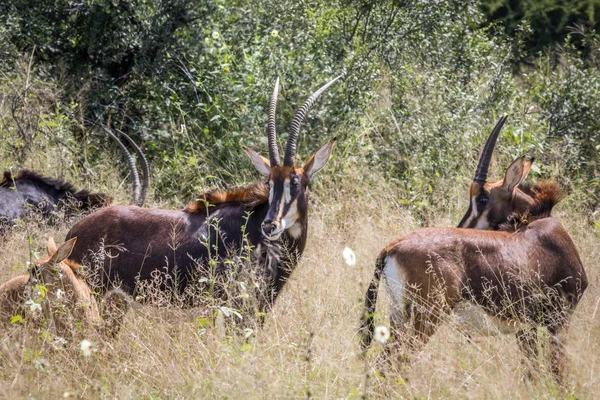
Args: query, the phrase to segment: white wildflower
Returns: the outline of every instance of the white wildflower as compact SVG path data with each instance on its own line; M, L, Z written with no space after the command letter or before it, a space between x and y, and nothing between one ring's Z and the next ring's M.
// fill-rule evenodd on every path
M68 343L66 339L61 337L55 337L51 343L52 348L56 350L59 350L64 349L64 348Z
M351 267L355 266L356 264L356 256L354 252L351 248L347 247L345 247L343 251L343 256L347 265Z
M61 289L57 289L56 294L57 299L60 299L64 293Z
M82 352L85 357L89 357L91 355L92 351L92 344L89 340L85 339L81 341L80 348Z
M245 328L244 331L244 338L247 339L253 335L254 333L254 331L250 328Z
M375 329L375 339L381 343L384 344L387 342L390 336L390 333L387 327L383 326L377 326Z
M38 303L31 299L30 299L25 302L26 305L29 305L31 311L33 312L38 311L42 311L42 307L41 304Z

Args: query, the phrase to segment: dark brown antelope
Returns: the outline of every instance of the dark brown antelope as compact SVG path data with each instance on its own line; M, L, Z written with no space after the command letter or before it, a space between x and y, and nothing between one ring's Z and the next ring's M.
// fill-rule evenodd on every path
M57 211L64 210L68 212L77 211L85 211L108 205L112 202L112 198L106 194L98 193L91 193L86 190L77 191L71 183L60 180L48 178L29 170L22 170L13 175L10 171L4 172L3 178L0 182L0 230L5 230L11 227L16 219L24 218L29 210L39 212L43 218L48 219ZM133 176L133 201L139 205L143 204L146 189L148 185L148 169L146 160L140 148L133 142L129 136L121 132L137 153L143 168L143 181L140 189L139 175L135 166L135 162L127 149L111 131L104 128L107 132L117 143L126 156Z
M546 182L533 186L518 186L526 176L532 162L520 157L509 166L503 180L486 183L488 167L495 140L506 118L502 118L490 136L482 154L471 190L471 202L469 210L460 225L485 229L501 229L493 231L453 228L424 228L408 234L386 246L377 259L375 273L366 295L364 316L362 322L362 344L366 348L372 340L375 308L380 277L383 271L392 300L390 308L392 331L401 344L413 351L426 343L444 317L460 304L470 303L479 307L501 326L500 332L516 331L521 346L527 356L534 358L536 354L536 327L543 326L550 332L552 369L557 379L562 382L566 373L565 337L571 315L588 285L586 274L575 246L560 222L550 215L552 208L562 197L562 192L556 183Z
M75 237L57 248L53 239L49 237L48 244L48 257L39 260L32 269L31 273L13 278L0 286L0 323L7 324L13 316L29 314L25 302L32 298L38 284L44 287L44 293L39 304L50 325L58 334L63 335L75 331L77 323L81 323L84 327L97 329L113 338L119 330L124 316L128 308L128 302L125 294L117 290L113 290L107 293L103 300L103 313L101 318L98 305L89 288L79 271L79 266L66 260L76 242Z
M32 171L22 170L13 175L10 171L4 172L4 176L0 184L0 224L6 228L12 225L15 220L24 217L29 207L33 211L37 211L45 218L49 218L55 210L65 208L70 209L87 210L104 206L113 201L110 196L100 193L91 193L86 190L76 191L71 183L44 177Z
M66 238L79 237L70 259L78 263L90 264L92 254L102 246L108 254L101 262L101 275L100 292L118 283L129 294L134 294L141 284L151 282L157 273L167 272L169 283L160 287L183 293L193 277L212 275L225 281L232 273L224 259L243 253L245 248L251 247L254 262L249 269L264 285L259 291L258 308L264 312L272 304L295 267L305 247L308 227L308 185L318 171L326 165L334 146L335 139L330 140L308 159L302 168L294 166L296 147L300 126L310 108L320 95L340 77L337 77L313 93L297 112L292 122L282 165L279 156L275 126L275 114L278 92L278 79L275 86L269 108L268 127L269 160L250 149L244 147L254 166L267 179L243 188L205 193L181 211L117 206L102 209L84 218L72 228Z

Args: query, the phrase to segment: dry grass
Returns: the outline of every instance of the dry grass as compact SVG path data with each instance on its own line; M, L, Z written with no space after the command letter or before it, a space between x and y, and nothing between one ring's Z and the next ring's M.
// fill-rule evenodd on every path
M78 398L350 398L363 396L389 398L553 398L565 396L553 384L547 363L543 363L540 381L527 381L515 337L511 336L482 337L469 344L450 323L442 327L402 376L381 377L372 373L382 346L376 343L364 361L360 356L356 334L365 291L372 274L375 256L388 241L418 227L408 210L386 208L386 198L364 199L359 211L349 212L356 204L349 201L322 200L312 196L310 217L310 234L307 250L262 329L248 341L228 334L221 323L202 331L196 309L155 308L146 306L128 313L123 331L114 343L104 343L90 337L97 350L89 357L83 357L77 343L59 351L43 340L31 340L36 333L13 328L0 336L0 398L58 398L69 395ZM558 216L572 235L586 267L591 283L575 315L568 343L572 384L569 395L591 399L600 389L600 319L599 304L600 250L597 245L600 232L592 230L583 216L558 212ZM2 246L0 277L2 281L23 272L12 269L29 259L28 231L20 227L8 237ZM33 250L42 252L48 235L54 235L59 243L67 232L68 226L38 227L31 225ZM346 245L355 250L358 262L355 267L346 266L341 253ZM380 301L380 324L386 324L386 299L384 294ZM453 224L448 216L440 215L434 225L448 226ZM365 371L371 376L365 389Z

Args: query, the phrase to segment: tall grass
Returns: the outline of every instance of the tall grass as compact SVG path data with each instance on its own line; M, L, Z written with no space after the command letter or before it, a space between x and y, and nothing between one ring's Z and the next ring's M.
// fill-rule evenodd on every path
M357 331L364 294L372 273L377 252L391 239L417 228L419 224L410 210L390 206L394 193L382 183L377 191L373 188L358 201L350 189L324 188L312 196L307 250L262 328L255 330L248 340L229 331L224 316L214 325L205 325L201 319L204 309L143 306L129 313L123 330L115 342L104 342L98 338L90 338L94 351L86 358L76 344L60 349L43 340L32 340L38 333L11 326L0 336L0 392L4 398L54 398L72 396L76 398L221 398L267 398L282 397L351 398L366 395L379 398L416 397L449 398L555 398L563 395L554 384L548 365L540 364L540 380L528 380L514 336L477 337L470 344L451 321L442 327L410 366L397 375L380 376L375 371L381 346L375 344L364 361L359 354ZM597 371L600 360L600 291L597 286L600 268L597 230L590 227L585 216L559 208L557 214L573 237L588 272L591 284L575 314L569 334L568 351L571 371L569 393L578 398L593 398L600 388ZM19 226L4 240L0 271L2 281L23 272L14 268L28 259L30 234L34 252L42 253L46 237L53 234L60 241L70 226L66 223L51 227L31 222L28 230ZM453 226L457 217L445 212L433 213L432 225ZM347 266L341 254L346 245L355 250L358 262L355 267ZM387 325L386 299L383 295L378 312L378 324ZM462 199L450 195L438 200L441 211L451 202L462 203ZM365 370L371 375L365 388ZM548 350L541 344L542 356Z

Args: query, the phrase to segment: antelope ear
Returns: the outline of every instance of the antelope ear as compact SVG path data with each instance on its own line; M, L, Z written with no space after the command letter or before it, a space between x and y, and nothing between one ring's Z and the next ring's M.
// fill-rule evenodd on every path
M531 167L533 160L525 162L525 158L526 157L522 156L518 158L507 168L503 182L503 187L507 193L512 193L515 187L523 181L527 175Z
M521 182L526 178L530 170L535 159L533 156L530 160L524 162L523 171Z
M60 246L50 259L48 263L51 264L57 264L68 258L72 251L76 242L77 238L78 237L74 237L66 242Z
M264 176L269 177L270 173L270 161L259 154L253 150L245 146L241 146L247 153L256 169Z
M311 180L314 175L318 172L325 166L329 159L334 146L338 138L333 138L328 142L324 145L315 153L308 159L303 168L305 173L307 177Z
M48 256L50 256L54 255L57 251L57 247L54 240L52 236L50 236L48 240L47 247Z

